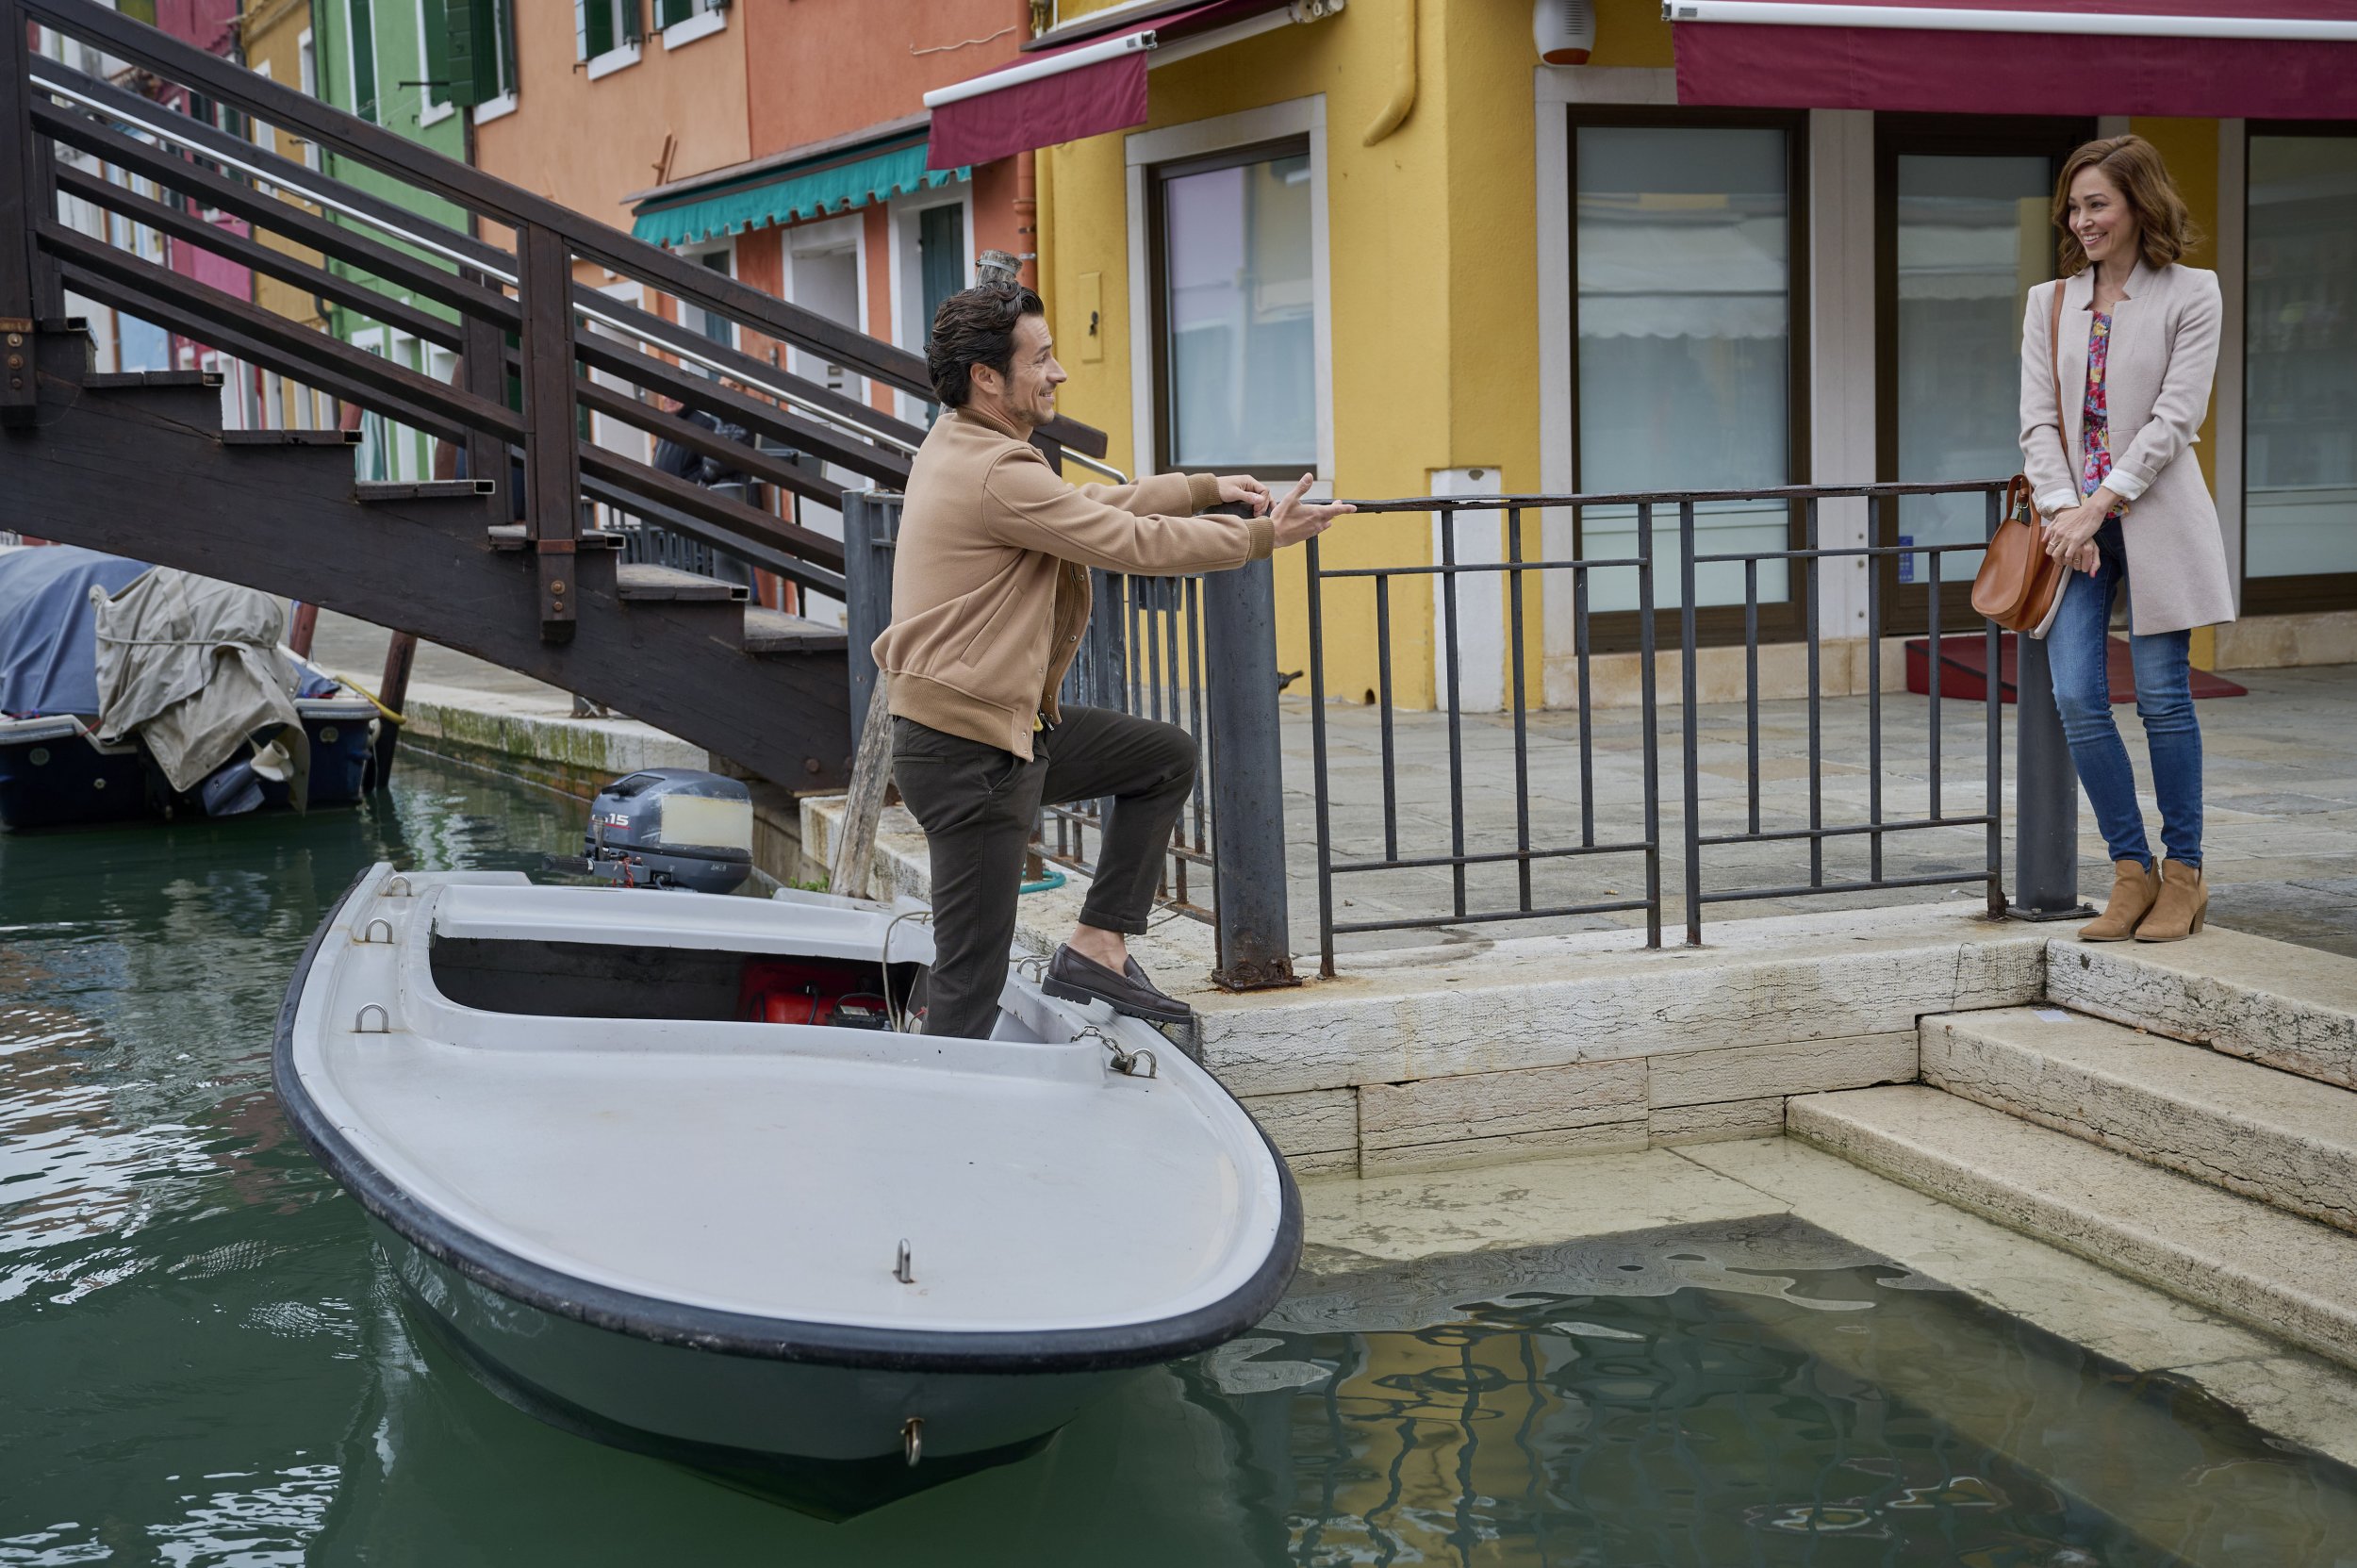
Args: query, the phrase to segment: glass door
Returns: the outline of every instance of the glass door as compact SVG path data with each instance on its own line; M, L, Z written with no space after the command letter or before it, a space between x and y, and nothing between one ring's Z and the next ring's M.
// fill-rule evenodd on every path
M2083 123L1986 119L1940 122L1886 115L1878 127L1878 297L1879 469L1886 481L1936 482L2002 479L2019 471L2019 408L2021 326L2026 290L2054 275L2055 243L2049 214L2052 189L2063 159L2092 129ZM1904 497L1876 517L1876 543L1900 546L1976 543L1987 535L1986 501L1979 494ZM1881 559L1887 630L1898 634L1926 630L1934 556L1915 552ZM1970 632L1970 585L1983 556L1978 550L1948 552L1937 558L1943 631Z
M2252 128L2248 142L2244 557L2246 611L2335 611L2357 604L2357 137L2337 126Z

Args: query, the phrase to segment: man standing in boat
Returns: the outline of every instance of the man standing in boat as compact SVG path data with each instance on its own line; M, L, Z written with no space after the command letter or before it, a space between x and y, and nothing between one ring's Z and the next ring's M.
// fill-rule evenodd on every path
M1038 294L1014 282L990 282L949 296L937 310L927 352L931 383L945 409L912 463L895 553L892 622L873 645L894 718L894 782L930 840L935 955L927 992L926 1033L985 1037L994 1026L1013 936L1025 850L1042 803L1112 797L1095 878L1072 936L1051 957L1044 983L1059 998L1105 1000L1119 1012L1159 1022L1185 1021L1192 1009L1160 991L1127 951L1126 938L1145 932L1164 853L1194 783L1198 749L1184 729L1112 710L1059 706L1057 693L1089 620L1092 568L1153 576L1236 569L1320 533L1350 505L1305 503L1309 474L1275 503L1262 482L1248 476L1163 474L1123 486L1071 486L1030 440L1054 416L1060 367ZM1251 516L1195 515L1225 503L1248 506Z

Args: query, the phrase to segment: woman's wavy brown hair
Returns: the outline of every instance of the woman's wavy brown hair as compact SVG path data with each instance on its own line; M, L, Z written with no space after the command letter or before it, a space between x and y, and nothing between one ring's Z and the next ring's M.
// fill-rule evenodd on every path
M2140 251L2148 266L2157 269L2176 262L2202 240L2159 152L2139 136L2128 135L2086 142L2075 150L2064 164L2053 194L2051 220L2059 234L2058 259L2061 276L2074 276L2087 266L2087 256L2069 223L2069 196L2074 179L2085 169L2099 168L2126 200L2138 225Z

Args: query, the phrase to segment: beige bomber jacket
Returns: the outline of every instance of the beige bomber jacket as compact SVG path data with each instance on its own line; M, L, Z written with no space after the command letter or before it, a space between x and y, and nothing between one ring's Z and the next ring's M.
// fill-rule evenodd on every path
M1270 519L1191 515L1219 502L1212 475L1164 474L1123 486L1073 486L1057 474L1038 450L1014 431L965 408L940 417L913 461L895 551L892 621L872 646L879 667L889 674L889 711L925 725L1031 758L1034 715L1059 719L1056 692L1079 648L1092 602L1089 568L1155 575L1229 569L1270 555L1275 538Z

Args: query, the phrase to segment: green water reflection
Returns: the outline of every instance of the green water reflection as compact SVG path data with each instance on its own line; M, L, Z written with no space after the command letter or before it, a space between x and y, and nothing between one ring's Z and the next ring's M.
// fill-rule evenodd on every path
M2341 1471L2260 1437L2172 1382L2136 1379L1800 1228L1680 1232L1383 1270L1324 1256L1266 1329L1204 1359L1142 1375L1030 1461L961 1481L839 1527L811 1521L653 1461L570 1439L502 1404L414 1329L357 1213L288 1135L268 1091L269 1035L288 968L327 905L374 858L427 867L527 867L578 841L581 804L412 759L392 796L361 811L0 840L0 1563L1136 1564L1971 1565L2357 1564L2357 1506Z

